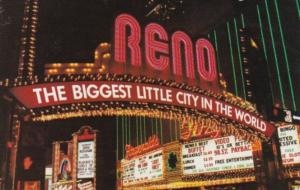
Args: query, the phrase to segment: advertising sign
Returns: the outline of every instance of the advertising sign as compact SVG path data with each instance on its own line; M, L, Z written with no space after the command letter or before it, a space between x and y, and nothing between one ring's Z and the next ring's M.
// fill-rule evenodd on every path
M213 45L207 39L201 38L198 39L193 43L192 39L184 31L177 31L173 33L169 40L168 34L162 26L155 23L151 23L146 26L144 30L141 27L138 21L130 15L126 14L121 14L115 19L114 52L114 61L120 65L123 65L129 62L134 67L140 67L144 64L147 69L143 70L151 72L143 72L141 69L138 74L151 76L155 72L161 73L163 77L169 76L168 71L172 71L175 81L176 78L191 80L195 82L217 82L217 71L215 51ZM182 46L186 47L183 55L183 52ZM126 69L129 71L134 69ZM146 37L143 40L142 36ZM141 31L144 31L143 35ZM142 46L139 44L145 44Z
M221 132L219 123L215 121L210 119L205 119L203 118L199 121L198 119L198 123L194 123L186 121L182 122L182 124L180 128L180 139L183 141L191 141L192 139L211 138L217 138L221 137Z
M159 179L163 177L163 155L162 150L157 150L157 151L143 155L140 156L136 158L129 160L123 160L122 162L123 176L122 181L124 185L129 185L137 183L141 183L155 180Z
M151 151L159 148L160 144L160 141L157 135L153 135L148 138L148 141L143 144L140 145L135 147L132 146L127 144L125 147L126 153L125 159L129 160L130 159L139 155L141 155Z
M286 125L288 126L283 126L278 128L278 135L279 139L281 156L283 165L293 164L298 163L300 163L300 147L299 138L298 134L297 127L293 125Z
M172 105L193 109L218 115L243 124L255 130L260 132L269 137L273 134L274 128L271 124L265 121L255 114L231 104L206 95L201 94L175 88L158 85L124 82L98 81L81 81L79 82L66 82L54 83L40 84L28 86L12 88L11 91L14 96L23 104L28 108L37 108L58 105L85 102L106 102L111 101L134 102L140 102L157 104ZM27 96L23 96L23 94L27 94Z
M93 178L95 174L95 150L94 141L87 141L85 142L79 142L78 145L78 150L77 169L77 178L81 178L79 179L86 178Z
M63 181L72 179L71 178L72 164L70 159L68 155L66 155L63 153L62 152L62 156L59 166L59 176L58 174L59 180Z
M182 153L183 175L198 174L212 172L219 172L221 171L232 170L250 168L254 167L252 151L252 146L249 142L243 141L237 139L233 136L224 137L215 139L194 141L195 142L187 143L182 145Z

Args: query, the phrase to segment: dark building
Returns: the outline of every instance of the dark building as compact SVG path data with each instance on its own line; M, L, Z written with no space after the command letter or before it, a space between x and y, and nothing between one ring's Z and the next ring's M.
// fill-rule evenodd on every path
M225 23L218 26L209 32L208 36L214 44L217 52L219 67L219 71L223 74L225 79L228 83L228 90L232 92L236 95L260 105L263 100L253 100L254 96L271 100L271 105L279 104L284 108L294 110L299 110L299 100L300 93L299 85L295 85L299 78L300 74L299 63L299 36L297 32L299 29L299 6L297 1L263 0L265 1L235 1L235 15ZM245 74L244 56L247 56L249 66L256 71L251 72L253 79L258 79L258 82L252 81L252 85L255 85L255 92L252 91L252 98L249 97L247 80L249 80L246 72ZM268 86L265 85L263 80L267 80ZM241 43L241 37L245 41ZM249 46L244 46L246 42ZM248 55L244 54L247 50ZM264 94L263 98L260 94Z

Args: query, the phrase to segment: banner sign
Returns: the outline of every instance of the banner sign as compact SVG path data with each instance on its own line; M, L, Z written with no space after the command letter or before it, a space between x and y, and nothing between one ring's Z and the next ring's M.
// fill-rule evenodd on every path
M77 178L81 179L84 178L93 178L95 174L95 156L94 141L88 141L84 142L79 142L78 144L78 148L77 171Z
M283 126L278 128L278 135L279 139L281 156L283 165L293 164L300 163L300 146L299 137L297 129L297 127L293 125L286 125L288 126Z
M198 174L212 172L218 172L232 170L251 168L254 168L254 165L252 151L252 146L249 142L237 140L234 136L229 136L220 138L208 140L201 140L185 144L182 145L182 155L183 175Z
M160 179L163 177L163 153L162 149L151 153L146 154L130 160L122 160L121 166L123 171L122 180L124 186L128 185L147 182Z
M243 109L212 97L179 89L157 85L123 82L101 81L82 81L78 82L71 82L49 83L12 88L11 91L14 96L27 108L39 108L48 106L86 102L100 102L113 101L154 103L178 106L186 108L197 109L200 111L212 113L236 121L264 134L265 136L270 137L274 131L274 127L258 116Z

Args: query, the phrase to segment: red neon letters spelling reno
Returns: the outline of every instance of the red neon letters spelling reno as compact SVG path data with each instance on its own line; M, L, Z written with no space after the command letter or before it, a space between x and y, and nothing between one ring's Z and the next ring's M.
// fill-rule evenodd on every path
M150 23L145 28L144 40L145 57L146 63L152 68L158 71L164 71L170 67L170 63L172 59L172 70L174 75L181 77L183 76L182 59L182 47L184 47L184 54L186 78L191 79L195 79L194 49L193 44L190 38L186 33L179 31L174 32L171 37L171 49L168 44L169 38L167 33L163 27L155 23ZM141 29L137 20L133 17L127 14L121 14L116 18L115 23L114 58L116 62L122 63L126 63L127 48L130 51L131 65L136 66L142 66L141 41ZM212 81L216 80L217 74L216 67L215 52L211 43L205 39L197 39L195 46L195 53L197 72L202 80L208 81ZM170 48L172 52L170 56ZM207 58L204 58L206 54Z

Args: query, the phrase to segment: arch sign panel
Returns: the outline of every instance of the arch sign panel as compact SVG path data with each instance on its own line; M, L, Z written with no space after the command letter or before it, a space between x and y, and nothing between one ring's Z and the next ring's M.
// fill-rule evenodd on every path
M258 116L243 109L212 97L207 96L180 89L157 85L123 82L99 81L81 81L79 82L68 82L39 84L35 85L19 87L11 89L12 94L27 108L38 108L56 105L77 103L86 102L105 102L109 101L124 102L144 102L156 104L162 104L178 106L186 108L196 109L200 111L207 112L227 118L250 127L270 138L274 130L273 126L269 123L263 120Z
M120 14L115 20L114 28L113 53L113 60L107 63L107 74L119 74L123 76L129 74L143 78L145 77L150 80L161 79L183 85L187 84L192 87L196 86L206 90L218 92L218 79L214 46L206 39L200 38L193 42L187 34L181 31L177 31L169 36L163 27L155 23L149 23L143 30L138 22L133 16L126 14ZM31 109L40 108L58 105L88 102L137 102L175 106L192 109L217 115L245 125L269 138L274 133L274 127L255 113L251 113L237 106L220 100L209 95L191 90L184 90L177 86L176 88L168 85L161 85L160 82L141 82L142 80L136 82L119 80L115 81L109 79L100 81L93 80L89 81L57 82L14 87L10 91L24 106ZM94 72L94 77L98 74ZM103 57L101 54L97 57Z

